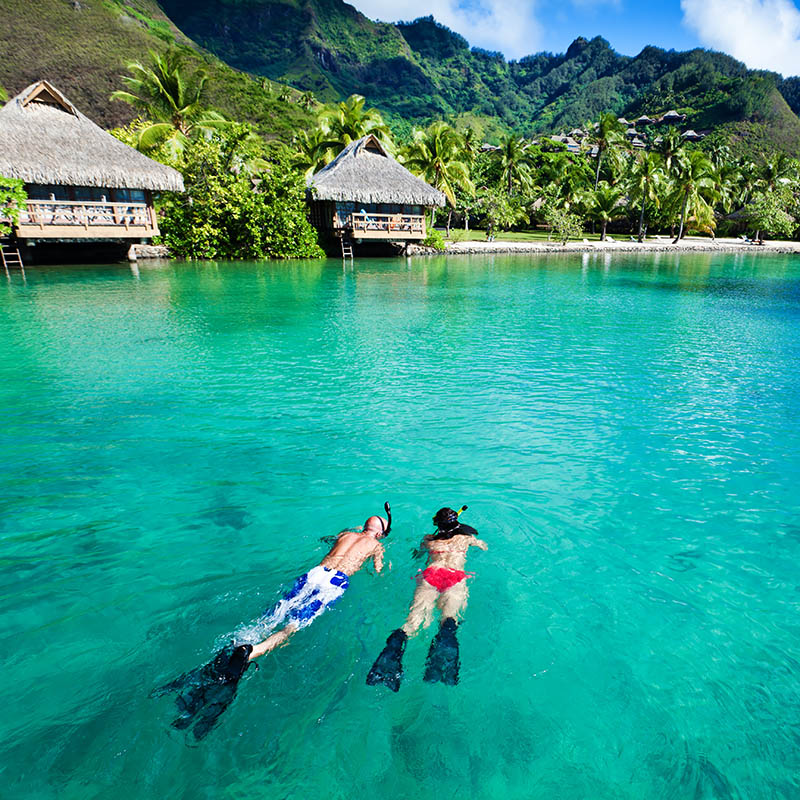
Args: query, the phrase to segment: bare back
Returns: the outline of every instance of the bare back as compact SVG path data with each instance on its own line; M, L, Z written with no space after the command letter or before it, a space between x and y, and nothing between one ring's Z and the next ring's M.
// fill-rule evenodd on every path
M469 548L473 546L477 546L485 550L487 545L481 540L471 535L456 535L449 539L438 539L432 536L426 536L423 541L423 546L428 550L428 566L444 567L457 570L463 570Z
M379 573L383 567L384 546L368 533L347 531L340 534L331 550L320 563L325 567L338 570L350 576L359 570L369 558L373 558L376 570Z

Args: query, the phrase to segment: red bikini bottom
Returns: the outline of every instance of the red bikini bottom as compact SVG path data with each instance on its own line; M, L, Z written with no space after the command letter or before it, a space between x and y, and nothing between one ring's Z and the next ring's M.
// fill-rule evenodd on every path
M441 593L453 587L471 575L461 570L442 567L428 567L423 571L422 576L427 583L438 590Z

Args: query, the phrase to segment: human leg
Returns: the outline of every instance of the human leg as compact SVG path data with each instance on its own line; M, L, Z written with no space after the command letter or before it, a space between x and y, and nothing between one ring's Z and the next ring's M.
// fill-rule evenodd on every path
M266 654L274 649L287 643L288 639L300 628L296 622L291 622L282 629L272 634L261 642L253 646L249 659L251 661Z
M402 628L407 636L413 636L423 624L426 627L430 625L434 608L439 596L439 591L428 583L423 577L419 576L407 619Z
M457 621L467 604L468 592L466 580L462 580L441 593L436 601L442 615L440 627L431 644L426 661L426 670L424 676L425 682L441 682L447 685L457 685L460 667L459 644L456 635L458 623Z
M417 580L417 585L407 619L402 628L394 629L387 639L385 646L373 664L366 678L367 685L385 685L394 692L398 692L403 675L402 660L408 637L415 634L422 624L429 624L438 592L420 576Z
M260 623L269 631L289 620L285 626L254 645L250 660L260 657L278 647L283 646L296 631L311 624L314 620L341 599L349 584L348 576L340 572L319 566L296 579L292 588L280 601L261 618Z
M457 621L462 615L467 603L469 593L466 579L465 579L438 595L436 604L442 613L442 619L452 618Z

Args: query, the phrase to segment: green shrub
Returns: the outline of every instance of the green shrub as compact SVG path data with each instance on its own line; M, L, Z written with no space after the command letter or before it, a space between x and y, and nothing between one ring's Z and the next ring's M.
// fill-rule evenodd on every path
M20 211L27 198L23 181L0 176L0 236L9 235L14 224L18 222ZM10 220L10 224L6 220Z
M425 239L420 242L421 246L432 248L438 251L443 252L446 248L444 239L441 232L433 228L430 228Z
M581 237L582 231L582 219L577 215L569 212L562 208L549 208L545 215L546 222L550 227L556 239L565 245L568 239Z
M163 241L175 255L193 259L322 258L324 254L317 241L317 235L306 217L305 185L301 175L292 169L287 156L276 150L265 153L259 139L253 137L249 126L239 125L210 138L194 141L184 154L181 166L186 188L185 194L171 194L161 205Z

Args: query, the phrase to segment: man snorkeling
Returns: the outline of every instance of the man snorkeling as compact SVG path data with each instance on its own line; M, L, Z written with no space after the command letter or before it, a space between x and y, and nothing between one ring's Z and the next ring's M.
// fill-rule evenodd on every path
M210 662L187 673L153 692L154 697L173 691L177 692L176 705L180 715L171 723L176 729L185 730L194 725L193 734L197 740L204 738L235 697L239 682L253 660L285 644L296 631L309 625L340 599L348 587L350 577L372 559L376 572L382 572L385 549L380 541L391 531L391 508L385 503L387 518L371 515L360 529L347 529L337 536L331 549L319 564L296 579L292 587L279 602L258 620L255 630L262 632L270 631L270 635L255 644L236 641L217 652Z
M398 691L403 674L402 659L408 638L416 633L422 625L429 626L436 606L441 612L440 627L430 646L426 662L425 681L454 685L458 682L459 664L459 652L456 634L458 619L466 606L468 596L467 579L470 575L463 570L469 548L475 546L487 551L488 545L478 538L476 529L459 522L459 515L465 506L458 512L449 508L441 508L432 519L437 529L435 533L424 537L422 547L428 554L428 565L416 577L417 584L408 616L404 625L391 633L383 650L370 669L366 681L368 685L384 684L394 692Z
M362 529L347 529L338 535L331 549L318 565L296 579L292 588L259 622L271 629L286 622L283 628L252 647L248 657L251 661L286 643L297 630L306 627L340 599L349 585L349 577L361 569L368 560L372 559L377 573L381 572L383 566L384 546L378 541L389 534L391 525L391 511L386 503L387 517L371 516L365 522Z

